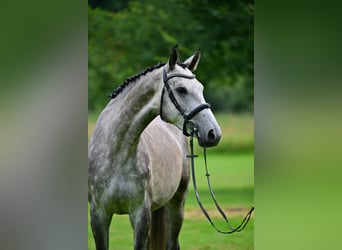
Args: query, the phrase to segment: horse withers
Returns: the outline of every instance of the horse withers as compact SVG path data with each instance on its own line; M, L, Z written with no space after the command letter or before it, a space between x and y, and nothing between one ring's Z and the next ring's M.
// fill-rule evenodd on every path
M112 98L104 110L100 114L89 142L88 151L88 179L91 225L97 250L109 248L109 228L113 214L129 214L130 221L134 232L134 250L141 250L149 249L156 250L180 250L178 238L182 226L184 205L189 179L189 161L186 157L188 150L186 135L193 133L197 138L200 145L208 147L217 145L221 136L221 130L208 104L204 101L202 84L193 75L200 59L200 50L182 63L179 60L177 45L172 50L168 62L155 65L128 79L111 94Z

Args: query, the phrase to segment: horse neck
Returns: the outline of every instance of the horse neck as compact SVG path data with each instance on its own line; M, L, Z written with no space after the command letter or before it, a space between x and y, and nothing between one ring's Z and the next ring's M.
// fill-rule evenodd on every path
M115 151L123 156L131 157L129 156L135 153L136 151L140 136L143 131L147 126L158 114L160 102L160 95L163 83L161 69L155 69L133 82L120 94L108 104L109 114L111 124L109 130L111 134L110 138Z

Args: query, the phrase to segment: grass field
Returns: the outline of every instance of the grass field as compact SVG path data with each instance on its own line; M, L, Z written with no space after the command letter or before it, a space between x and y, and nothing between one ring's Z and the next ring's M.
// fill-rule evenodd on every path
M248 115L236 116L225 114L219 114L217 118L223 132L222 141L218 147L223 147L218 149L213 148L208 150L208 156L207 158L212 186L219 204L230 218L233 225L237 226L253 204L254 196L254 179L253 130L253 117ZM225 249L242 250L249 250L254 249L254 215L243 232L227 235L223 235L218 233L214 230L201 212L197 204L193 190L192 183L190 183L185 208L185 218L180 236L180 241L181 249L190 250L221 250ZM129 250L133 249L133 236L127 215L114 215L110 230L110 250ZM217 225L222 229L226 229L222 218L220 218L210 197L204 172L203 155L199 148L195 148L199 156L196 160L196 171L197 183L201 197L202 202L211 215ZM89 223L88 224L88 249L91 250L95 249L94 242ZM96 120L96 115L90 113L89 118L89 128L88 133L90 134Z

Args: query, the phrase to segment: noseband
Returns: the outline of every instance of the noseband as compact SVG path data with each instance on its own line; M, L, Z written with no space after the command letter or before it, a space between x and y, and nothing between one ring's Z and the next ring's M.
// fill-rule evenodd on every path
M187 114L184 110L179 104L168 82L171 79L175 77L179 77L189 79L194 79L196 75L187 75L179 73L172 74L168 76L167 75L165 68L163 70L163 78L164 86L162 90L160 106L160 116L162 120L165 120L163 116L162 108L164 95L166 90L171 101L182 116L184 118L183 127L183 133L186 137L191 135L187 132L186 126L187 122L191 120L194 117L201 111L205 109L209 109L210 108L210 104L206 103L201 104L196 107L189 112Z

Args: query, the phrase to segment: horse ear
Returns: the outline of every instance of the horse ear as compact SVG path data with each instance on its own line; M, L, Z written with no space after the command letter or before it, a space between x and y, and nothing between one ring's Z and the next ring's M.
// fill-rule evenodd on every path
M185 59L184 63L187 67L187 68L193 72L196 70L200 59L201 55L200 49L198 49L194 55L190 57L186 60Z
M179 58L178 49L178 45L176 45L172 48L171 53L169 59L169 63L168 61L169 67L170 69L174 69L175 66Z

